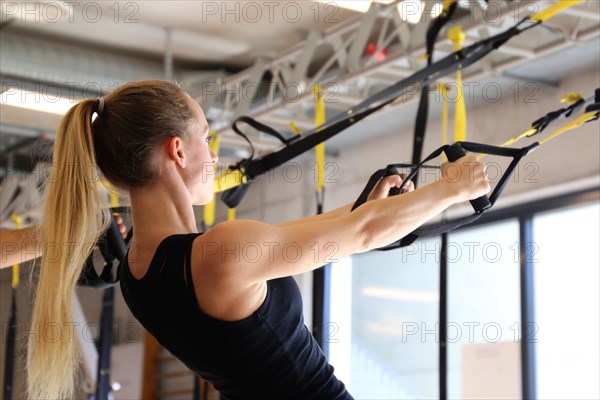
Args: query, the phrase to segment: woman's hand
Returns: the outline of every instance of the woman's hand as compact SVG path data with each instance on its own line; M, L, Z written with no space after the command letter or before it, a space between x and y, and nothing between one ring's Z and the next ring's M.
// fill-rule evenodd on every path
M442 177L438 182L444 183L446 187L455 197L457 202L472 200L487 194L490 190L485 164L478 161L476 155L470 154L461 158L455 162L444 163L442 166Z
M383 178L377 183L368 196L367 201L385 198L387 198L390 190L395 187L396 188L400 188L404 180L407 176L407 174L401 174L399 175L391 175ZM410 192L414 190L414 186L413 182L409 182L405 189L401 192L403 193Z
M128 234L127 229L121 216L117 214L116 216L115 214L115 222L118 224L119 230L124 240L125 239L126 239Z

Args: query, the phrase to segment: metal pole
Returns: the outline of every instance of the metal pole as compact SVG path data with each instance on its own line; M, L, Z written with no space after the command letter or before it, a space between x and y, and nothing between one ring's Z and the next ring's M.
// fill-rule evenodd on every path
M111 353L113 330L114 302L114 287L105 288L103 295L103 300L101 318L99 352L97 375L97 388L95 400L108 400L111 391L110 376Z
M439 332L440 336L439 349L439 396L440 400L447 400L447 312L447 249L448 237L447 233L443 233L441 237L440 268L440 280L439 285L440 289L439 312Z
M533 337L530 329L535 327L534 310L534 282L533 269L534 265L531 252L531 244L533 244L533 222L531 216L520 218L520 280L521 302L521 356L522 378L522 399L536 399L536 366L535 343L538 339Z

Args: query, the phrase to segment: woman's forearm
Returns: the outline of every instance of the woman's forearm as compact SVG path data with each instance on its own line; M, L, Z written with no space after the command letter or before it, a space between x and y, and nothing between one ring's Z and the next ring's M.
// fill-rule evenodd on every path
M0 268L10 267L10 266L32 260L41 256L41 247L39 243L38 233L38 229L33 227L15 230L0 230Z
M276 226L280 227L287 227L304 224L310 223L343 217L345 215L349 214L353 203L350 203L345 205L331 211L321 214L308 217L285 222Z
M362 252L385 246L407 235L461 199L457 195L442 184L436 182L409 193L397 196L366 202L346 217L355 219L359 227L359 235L362 239Z

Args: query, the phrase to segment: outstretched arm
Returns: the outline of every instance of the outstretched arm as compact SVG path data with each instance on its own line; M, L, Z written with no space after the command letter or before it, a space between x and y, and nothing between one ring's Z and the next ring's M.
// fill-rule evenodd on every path
M37 228L33 227L14 230L0 230L0 268L10 267L10 266L32 260L41 256L41 247L38 242L38 233Z
M277 225L278 228L308 224L321 221L336 219L349 214L351 211L354 201L331 211L322 214L294 220ZM400 187L406 175L402 174L402 176L394 175L383 178L377 183L369 195L367 201L375 200L385 198L388 196L389 190L393 187ZM410 191L414 190L414 186L412 182L410 182L406 191Z
M319 219L312 222L293 225L275 226L252 221L233 221L220 224L210 230L195 242L196 254L203 254L197 261L197 267L205 273L210 272L211 282L226 280L231 285L241 287L280 277L289 276L315 269L333 260L387 245L405 236L453 204L476 198L488 192L490 187L485 174L483 164L477 163L474 156L468 155L452 165L457 167L449 177L449 168L445 167L442 172L443 178L418 190L398 196L376 199L365 203L352 212L333 219Z
M0 269L12 266L19 263L23 263L37 258L42 256L42 246L39 240L39 233L37 227L29 227L27 228L12 230L0 230ZM126 238L127 234L126 228L121 217L118 215L116 220L123 238Z

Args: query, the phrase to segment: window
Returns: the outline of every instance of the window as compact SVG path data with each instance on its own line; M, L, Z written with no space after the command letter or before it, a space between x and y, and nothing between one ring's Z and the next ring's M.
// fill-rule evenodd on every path
M336 326L339 334L329 336L336 342L330 343L330 361L336 369L336 374L346 385L355 398L397 399L406 398L436 398L438 394L438 340L437 330L439 291L438 275L440 247L440 241L436 238L418 242L401 250L383 252L375 251L354 256L348 262L352 266L335 265L332 271L331 322L351 320L349 332L345 325ZM352 289L345 304L335 305L343 295L337 295L341 289L336 289L337 285L345 280Z
M599 257L600 229L600 207L598 203L585 206L548 212L534 217L533 230L535 242L531 255L534 262L534 284L535 318L538 330L536 347L537 391L539 399L600 399L598 379L600 375L599 321L600 317L600 261Z
M519 224L516 219L503 222L448 233L448 317L447 330L448 354L448 399L480 399L484 398L521 399L520 350L519 342L520 330L520 295Z
M596 399L600 398L600 273L600 191L584 191L487 214L487 222L448 233L447 395L451 399L488 398L521 398L530 395L540 399ZM428 238L403 249L386 252L375 251L350 257L332 269L330 346L330 361L355 398L397 399L408 398L435 398L439 397L438 348L440 238ZM529 260L527 269L522 271L521 259L524 255ZM523 327L523 319L534 320ZM524 245L528 254L519 254Z

